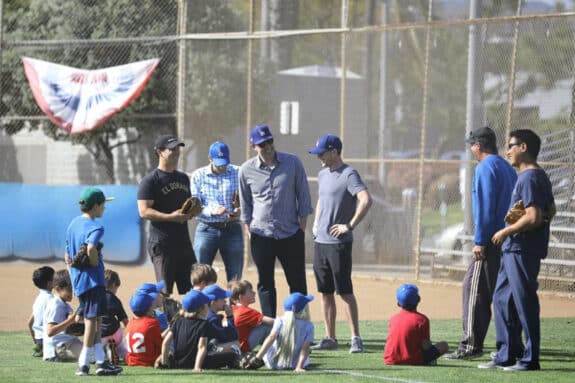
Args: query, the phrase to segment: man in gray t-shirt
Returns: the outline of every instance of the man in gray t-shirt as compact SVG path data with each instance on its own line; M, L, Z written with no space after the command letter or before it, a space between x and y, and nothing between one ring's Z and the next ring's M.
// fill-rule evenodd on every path
M318 199L313 227L313 232L315 239L314 270L318 290L322 295L322 304L326 336L316 345L311 348L316 350L329 349L337 349L338 345L335 334L336 307L334 293L339 294L344 302L351 333L351 344L350 353L364 352L359 332L357 303L353 290L351 278L352 261L351 254L353 238L352 232L366 214L372 203L371 196L357 171L343 162L341 157L342 141L335 135L326 135L319 138L316 145L309 153L317 155L324 169L318 173Z

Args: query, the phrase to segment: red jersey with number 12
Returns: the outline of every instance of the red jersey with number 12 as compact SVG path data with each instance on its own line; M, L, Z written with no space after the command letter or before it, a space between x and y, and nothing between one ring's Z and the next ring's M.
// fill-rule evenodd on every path
M126 363L129 366L154 366L155 361L161 353L162 341L160 326L156 318L147 317L131 318L125 330L125 344L127 348Z

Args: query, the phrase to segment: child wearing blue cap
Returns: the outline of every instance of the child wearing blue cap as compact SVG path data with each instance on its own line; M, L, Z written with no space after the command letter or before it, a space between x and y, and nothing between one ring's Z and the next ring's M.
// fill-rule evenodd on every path
M215 298L208 306L207 321L211 324L212 334L208 346L208 352L235 352L239 355L241 354L239 342L238 333L234 323L232 308L227 304L226 299L232 295L232 291L223 289L217 285L213 284L206 287L202 290L205 294L214 296ZM218 313L223 312L223 314Z
M213 354L208 354L208 340L211 335L211 326L206 319L208 312L208 304L215 299L215 295L209 295L197 290L191 290L182 297L182 310L180 317L176 319L167 332L163 340L161 357L156 365L157 368L167 368L192 369L196 372L200 372L206 369L215 369L224 367L233 368L237 366L239 356L232 352L225 352ZM169 352L173 343L173 353Z
M164 280L156 284L146 283L142 284L136 291L130 300L130 308L136 317L129 320L125 333L127 352L125 360L128 366L153 366L159 362L162 348L162 337L160 324L154 313L154 309L160 299L160 293L164 287Z
M308 303L313 300L313 296L300 293L292 293L284 300L284 315L275 319L273 327L269 335L256 355L256 360L262 360L269 369L289 369L295 372L305 372L305 368L309 365L310 346L314 338L314 327L309 314Z
M418 289L415 285L409 284L402 284L397 290L396 294L397 300L397 305L403 309L400 312L392 316L389 322L389 329L383 356L384 364L389 365L435 365L438 357L448 352L448 344L443 341L433 344L430 342L430 330L429 319L424 315L416 311L420 298Z

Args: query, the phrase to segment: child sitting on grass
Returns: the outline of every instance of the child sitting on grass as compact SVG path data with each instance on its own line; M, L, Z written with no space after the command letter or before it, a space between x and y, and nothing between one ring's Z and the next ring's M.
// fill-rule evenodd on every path
M43 357L43 337L44 325L43 318L45 309L50 300L53 298L52 292L54 272L55 274L54 268L47 266L43 266L33 271L33 283L39 290L38 294L33 304L31 315L28 322L28 327L34 343L34 347L33 356L38 357Z
M208 304L216 298L212 295L207 295L197 290L191 290L182 297L182 312L169 329L163 340L161 358L156 365L157 368L169 368L192 369L198 373L206 369L215 369L225 367L232 368L237 366L238 360L237 354L233 352L225 352L208 354L208 340L211 334L210 323L205 319L208 313ZM173 354L169 351L173 342Z
M136 317L129 320L126 330L125 336L127 349L126 362L127 366L153 366L159 361L162 345L162 336L159 322L156 317L154 312L154 308L157 303L159 295L164 287L164 282L162 281L157 284L142 284L130 299L130 308Z
M409 284L403 284L398 289L396 294L397 300L397 305L402 308L400 312L392 316L389 322L389 329L383 357L384 364L389 365L435 365L438 357L448 352L448 345L444 340L433 345L430 340L430 330L429 319L424 315L416 311L420 298L418 289L415 285Z
M118 273L110 269L105 269L106 293L106 313L102 316L101 331L101 341L109 361L116 365L118 364L120 360L125 360L126 350L123 340L123 333L121 325L127 326L128 322L128 317L120 300L117 296L117 292L121 284L121 281Z
M225 352L231 351L240 354L240 349L237 330L234 323L232 308L227 304L226 299L230 297L233 292L223 289L217 285L213 284L203 289L203 292L208 295L212 295L216 298L208 305L208 314L206 319L211 324L212 336L209 342L208 351ZM223 311L223 315L218 313Z
M269 369L285 369L294 370L294 372L305 372L305 368L309 365L310 345L314 338L314 327L309 314L308 303L313 300L313 296L300 293L292 293L284 300L284 315L275 319L271 332L256 355L256 363L261 365L261 359Z
M76 322L76 316L73 309L69 304L73 296L72 286L68 270L64 269L56 272L53 279L54 291L54 298L50 300L45 310L43 319L44 323L44 329L43 342L44 346L43 359L49 361L55 362L77 360L82 348L82 341L76 335L80 334L70 334L66 331Z
M248 306L255 303L255 293L250 282L243 280L241 281L230 281L230 288L232 292L231 298L234 322L238 332L241 351L248 352L258 345L261 345L269 334L274 323L274 318L265 316L260 312Z

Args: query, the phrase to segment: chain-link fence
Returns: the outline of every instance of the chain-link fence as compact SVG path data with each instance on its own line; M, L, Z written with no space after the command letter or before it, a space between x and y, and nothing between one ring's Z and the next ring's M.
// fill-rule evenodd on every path
M307 153L321 134L336 133L344 140L344 160L358 168L374 197L374 207L355 233L354 263L387 275L440 278L460 273L465 266L472 239L470 187L474 164L464 142L466 131L488 123L496 132L501 150L510 130L521 127L533 129L544 139L539 161L551 176L559 213L553 224L549 258L544 263L542 277L554 287L572 286L575 279L574 98L575 17L573 1L510 1L322 0L161 0L50 0L2 1L0 111L2 120L0 181L48 184L136 184L155 164L150 144L159 132L175 132L187 142L181 167L190 172L206 163L208 145L219 138L231 145L232 161L238 164L253 155L246 139L250 128L262 122L271 126L278 150L296 153L305 165L315 201L319 160ZM160 58L160 63L142 94L125 110L94 132L71 136L48 121L37 107L25 78L21 58L25 56L85 69L102 68L150 58ZM308 258L314 253L309 242Z

